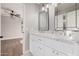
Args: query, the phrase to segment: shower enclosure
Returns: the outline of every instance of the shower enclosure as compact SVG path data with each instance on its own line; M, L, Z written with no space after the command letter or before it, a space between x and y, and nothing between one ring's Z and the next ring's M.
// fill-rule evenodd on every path
M18 56L23 54L23 42L22 44L23 40L23 20L20 14L18 13L17 12L17 11L7 7L5 7L3 6L7 4L1 4L1 9L0 7L1 11L1 14L0 12L1 15L0 14L1 17L1 23L0 21L1 25L1 29L0 27L1 31L0 33L1 47L1 55L4 56L12 56L17 55Z

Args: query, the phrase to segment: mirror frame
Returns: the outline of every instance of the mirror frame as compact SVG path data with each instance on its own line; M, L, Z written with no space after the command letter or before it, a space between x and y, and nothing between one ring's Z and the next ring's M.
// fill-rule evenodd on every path
M79 28L77 27L77 10L79 9L77 8L77 3L74 3L75 4L74 11L75 11L75 21L76 23L75 23L75 27L66 27L66 28L69 28L69 29L67 29L68 32L70 29L71 28L72 31L79 31ZM57 19L56 18L54 18L54 22L55 22L54 27L55 28L55 31L63 31L63 27L58 27L58 16L57 16ZM57 11L55 11L55 16L54 17L56 16L56 13L57 13L57 15L58 15L58 8L57 7L59 6L55 7L55 10L57 8ZM66 25L68 21L66 20ZM62 30L61 29L60 30L58 28L62 28ZM77 30L75 30L76 28ZM56 24L57 21L57 24ZM71 3L70 3L71 4ZM56 25L57 25L57 26ZM74 28L74 29L73 29Z
M43 11L39 12L38 21L38 30L41 31L49 31L49 8L47 8L47 12ZM47 26L48 28L44 30L40 27L40 14L42 13L46 13L48 17L47 21L46 19L48 25Z

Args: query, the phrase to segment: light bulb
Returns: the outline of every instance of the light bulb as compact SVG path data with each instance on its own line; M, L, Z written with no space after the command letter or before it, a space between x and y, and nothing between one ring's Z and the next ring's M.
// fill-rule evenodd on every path
M46 8L42 7L42 11L46 10L44 9Z
M49 7L47 3L46 8L48 8Z
M45 12L47 12L47 8L46 7Z
M54 3L51 4L54 5Z
M53 6L57 7L57 3L52 3Z

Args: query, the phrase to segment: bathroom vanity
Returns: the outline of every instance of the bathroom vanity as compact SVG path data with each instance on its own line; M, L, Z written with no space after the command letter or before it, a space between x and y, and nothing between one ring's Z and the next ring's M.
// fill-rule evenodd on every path
M79 42L78 38L79 40L78 34L79 36L79 27L78 29L79 25L79 20L78 22L79 16L79 4L71 3L73 4L68 3L64 4L60 3L55 7L55 16L54 14L55 19L51 19L55 21L54 22L52 25L54 25L54 27L52 26L54 30L51 31L54 32L55 30L55 33L49 33L48 31L52 32L49 30L48 29L46 33L46 30L44 29L48 28L48 27L44 25L46 24L46 25L50 23L50 18L49 16L49 19L44 16L43 14L42 17L39 18L39 19L41 22L39 22L42 27L38 27L41 29L43 29L45 30L41 30L43 31L39 30L38 32L31 32L30 35L30 49L31 53L35 56L79 56ZM45 23L42 24L43 21L44 23L47 19L49 20L49 22L47 23ZM73 32L71 31L75 32L76 30L76 33L70 34L69 33ZM42 19L42 21L40 20ZM59 32L60 30L60 34Z
M68 40L68 38L61 36L55 35L51 33L47 34L49 33L32 32L30 34L30 49L31 53L35 56L78 56L79 54L79 44L77 43L75 42L77 41L72 40Z

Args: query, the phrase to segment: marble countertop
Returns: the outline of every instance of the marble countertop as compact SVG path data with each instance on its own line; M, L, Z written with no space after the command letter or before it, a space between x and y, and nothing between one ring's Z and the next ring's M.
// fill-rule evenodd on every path
M57 41L58 41L71 44L79 45L79 41L77 41L73 38L68 37L64 35L61 33L56 33L44 32L31 32L29 33L35 35L40 36L46 38L53 39Z

